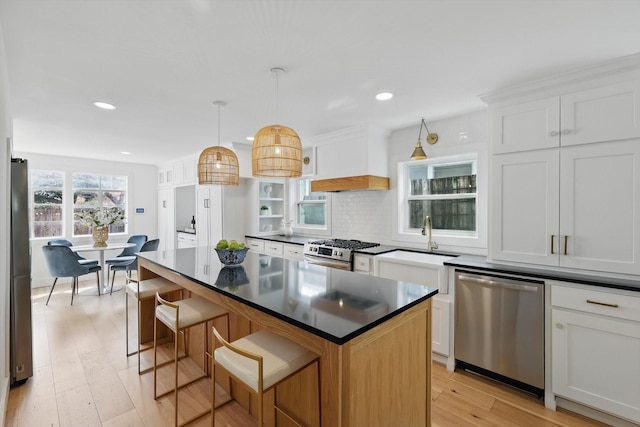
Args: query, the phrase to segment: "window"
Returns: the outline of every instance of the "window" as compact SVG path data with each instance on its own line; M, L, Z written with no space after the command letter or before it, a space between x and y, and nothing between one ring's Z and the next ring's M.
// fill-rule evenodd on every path
M32 237L36 238L45 237L60 237L64 235L63 230L63 204L64 172L33 170L29 173L30 194L32 195L31 226Z
M444 162L440 159L404 163L404 191L406 195L405 231L422 231L423 219L427 215L431 217L434 230L442 231L446 234L476 235L477 227L476 215L477 193L476 180L477 170L475 159Z
M94 209L98 207L118 207L127 212L126 199L127 201L127 176L100 175L81 173L73 173L72 178L73 202L74 221L73 219L74 236L86 235L91 234L91 228L83 224L75 218L75 214L84 210ZM109 233L122 233L126 232L126 222L109 226Z
M296 210L296 225L300 227L326 229L327 225L327 194L324 192L311 192L311 179L298 179Z

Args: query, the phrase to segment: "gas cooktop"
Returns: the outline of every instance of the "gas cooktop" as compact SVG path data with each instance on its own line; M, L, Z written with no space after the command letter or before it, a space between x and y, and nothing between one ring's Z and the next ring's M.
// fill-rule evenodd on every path
M332 247L344 249L357 250L365 249L375 247L381 245L377 243L363 242L359 240L333 239L326 240L322 240L312 241L308 244L324 246L327 247Z

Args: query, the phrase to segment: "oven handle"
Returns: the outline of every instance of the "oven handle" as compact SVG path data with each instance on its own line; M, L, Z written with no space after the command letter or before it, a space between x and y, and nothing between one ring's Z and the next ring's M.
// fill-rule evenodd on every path
M351 270L351 263L349 262L334 260L329 259L305 254L304 257L306 261L312 264L321 265L334 268L346 270Z

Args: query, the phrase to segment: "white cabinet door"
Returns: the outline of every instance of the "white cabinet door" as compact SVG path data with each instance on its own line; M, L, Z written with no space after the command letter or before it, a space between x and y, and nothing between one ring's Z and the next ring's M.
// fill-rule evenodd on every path
M445 299L434 296L432 299L432 351L441 354L445 356L449 356L450 330L450 323L449 319L451 302Z
M552 309L552 365L553 393L640 423L640 325L591 315Z
M622 141L577 147L571 147L561 150L560 179L560 240L561 245L560 266L640 275L640 141Z
M216 243L223 238L222 221L222 190L220 186L196 186L196 233L198 246L215 246ZM224 238L232 238L225 235Z
M264 244L264 253L270 255L279 256L280 258L283 254L283 244L278 242L269 241L265 241Z
M304 260L303 248L304 249L303 245L289 244L283 244L283 256L286 258L296 260Z
M561 145L565 146L634 138L640 138L640 82L635 81L621 83L563 95L561 99L561 126L559 130L561 135Z
M491 179L492 194L490 208L490 257L495 260L533 263L543 265L558 265L558 257L559 191L559 153L556 149L499 155L492 158Z
M354 260L353 271L363 274L372 275L374 270L373 256L369 255L358 254L354 254Z
M176 233L175 218L175 190L172 188L165 188L158 191L158 226L159 250L171 250L175 248Z
M629 81L621 83L575 92L563 94L559 97L552 97L534 101L493 108L491 112L492 148L494 154L585 144L635 138L640 138L640 81Z
M554 97L495 109L491 112L492 144L493 154L514 152L527 150L558 147L560 142L559 124L560 118L560 102L558 97Z

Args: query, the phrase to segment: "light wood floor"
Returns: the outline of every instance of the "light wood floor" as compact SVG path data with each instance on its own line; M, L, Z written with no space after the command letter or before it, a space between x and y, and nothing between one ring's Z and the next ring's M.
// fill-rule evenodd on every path
M172 426L173 408L171 397L153 400L153 373L138 376L136 356L125 357L125 300L123 291L101 296L79 295L70 307L70 289L68 285L58 284L48 306L44 305L49 288L41 288L33 291L34 359L34 376L23 385L11 388L6 419L6 427L51 426ZM434 364L433 383L433 427L468 426L598 426L603 425L566 411L552 411L545 408L542 403L525 394L465 372L448 372L441 364ZM241 408L233 403L216 412L216 421L222 426L254 426L258 424ZM188 387L181 402L181 410L188 412L191 408L206 405L210 383L206 380ZM209 419L203 418L192 425L199 426L209 425ZM92 287L96 285L88 283L81 286ZM130 324L131 331L135 331L135 324Z

